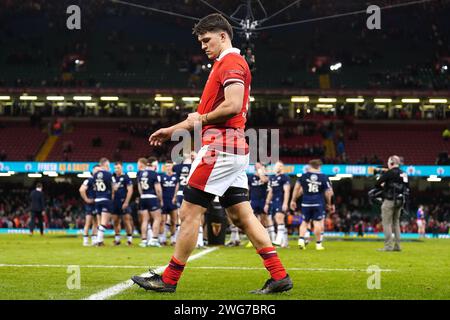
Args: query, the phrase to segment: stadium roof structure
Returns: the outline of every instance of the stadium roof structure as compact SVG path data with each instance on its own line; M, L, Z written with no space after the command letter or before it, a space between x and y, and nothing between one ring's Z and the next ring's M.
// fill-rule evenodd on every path
M261 0L251 1L253 0L243 0L243 3L236 8L230 15L219 9L205 0L199 0L200 2L216 12L221 14L228 19L234 29L248 41L260 31L285 27L290 26L327 20L368 13L368 10L365 6L363 9L350 11L336 14L293 21L269 25L265 25L270 21L284 12L296 5L301 4L302 0L295 0L273 13L269 15L264 6ZM150 11L196 21L200 20L200 18L187 15L167 10L164 10L123 0L110 0L111 2ZM379 7L380 10L387 10L438 1L436 0L415 0L389 4ZM257 7L263 13L264 17L256 19L254 12ZM236 16L243 11L245 11L245 16L241 17ZM255 6L252 5L254 1Z

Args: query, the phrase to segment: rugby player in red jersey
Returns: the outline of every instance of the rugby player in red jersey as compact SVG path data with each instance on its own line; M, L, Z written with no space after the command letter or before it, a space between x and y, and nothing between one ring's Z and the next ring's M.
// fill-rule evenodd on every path
M184 189L184 197L180 210L181 225L174 252L169 264L161 276L152 272L150 277L133 276L131 280L145 289L160 292L175 292L179 280L190 255L196 246L199 227L202 218L214 196L219 196L221 204L225 209L233 224L245 232L261 257L271 276L260 290L251 291L257 294L264 294L287 291L293 287L292 282L281 262L267 232L254 214L248 199L248 182L246 172L249 162L249 152L244 133L250 92L251 75L247 62L240 54L240 50L232 47L233 30L231 26L225 18L219 14L212 14L202 19L194 26L193 30L208 58L215 61L204 89L197 111L188 115L187 119L171 127L159 129L149 137L150 146L158 146L169 139L176 130L195 130L200 122L202 126L202 145L192 165L188 179L188 184Z

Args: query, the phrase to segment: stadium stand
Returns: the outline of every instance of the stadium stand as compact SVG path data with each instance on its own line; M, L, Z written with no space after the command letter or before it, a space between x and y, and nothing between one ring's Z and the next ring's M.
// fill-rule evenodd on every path
M410 163L426 165L445 164L448 160L449 140L443 139L442 133L449 123L443 121L353 120L352 126L337 118L333 120L290 120L279 126L273 125L268 127L280 130L280 159L286 163L305 163L314 158L321 158L324 163L375 164L383 164L390 155L398 154L405 158L406 164ZM44 160L53 161L90 161L106 156L113 160L134 161L139 157L153 155L164 161L170 157L171 143L160 148L151 148L147 142L147 137L169 119L165 117L152 117L148 120L136 120L124 118L120 120L98 117L92 117L87 119L73 117L62 120L64 129L59 134L55 143ZM35 158L48 136L47 132L52 130L48 123L55 123L47 118L42 122L51 129L40 129L31 126L27 120L17 121L5 116L0 133L0 155L3 160L23 161ZM7 143L13 139L19 139L20 143L16 144ZM252 126L256 129L267 128L260 126Z
M0 43L8 43L0 53L0 86L9 87L47 86L54 87L182 87L199 88L207 76L206 59L202 57L200 49L190 33L192 22L159 15L150 12L117 5L105 0L83 3L83 27L81 31L67 32L64 27L66 17L63 13L71 2L66 0L58 1L29 0L25 1L1 1L0 14ZM253 42L253 52L256 56L252 88L320 88L319 75L328 75L331 88L364 88L427 89L444 90L449 88L450 82L448 75L449 53L449 23L448 14L450 7L448 1L435 1L401 10L391 10L383 15L383 30L369 31L365 28L366 18L363 14L357 19L350 17L268 31L261 31ZM361 9L361 1L339 1L332 4L328 1L302 1L300 5L292 8L273 21L279 23ZM144 4L196 16L205 15L203 10L189 0L171 3L150 1ZM238 5L238 1L214 1L222 10L232 12ZM266 1L267 10L276 10L290 1L278 1L274 5ZM329 65L340 61L344 66L338 72L330 73ZM402 2L383 0L376 4L381 6ZM247 45L236 35L236 41L243 46ZM289 51L284 49L283 43L290 43ZM148 31L164 29L164 34Z
M40 148L45 141L47 136L46 130L39 127L31 126L29 121L25 120L26 121L4 121L0 126L0 151L4 154L3 161L16 161L20 160L24 161L26 160L33 161Z
M106 156L112 160L129 161L136 161L139 157L152 155L164 160L170 155L169 149L170 145L165 146L161 148L154 148L150 147L147 140L149 135L152 131L152 127L143 122L137 123L130 122L126 123L114 121L114 122L101 121L80 122L75 122L71 124L69 129L62 135L49 155L48 160L55 161L89 161Z
M444 125L434 125L426 123L407 124L391 123L375 123L377 124L356 123L355 128L358 132L359 136L357 140L346 139L346 148L350 161L355 161L361 159L361 155L376 155L384 160L393 154L398 154L404 157L408 163L415 163L427 165L431 165L435 164L436 155L443 150L447 150L450 145L441 138L441 133ZM389 140L389 144L385 143Z

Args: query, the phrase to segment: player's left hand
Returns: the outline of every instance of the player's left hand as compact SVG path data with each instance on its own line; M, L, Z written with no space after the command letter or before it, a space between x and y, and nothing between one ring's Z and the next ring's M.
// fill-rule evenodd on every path
M288 205L287 204L283 204L282 206L282 210L285 214L288 210Z
M124 202L122 206L122 210L126 210L124 209L128 208L129 204L126 202Z

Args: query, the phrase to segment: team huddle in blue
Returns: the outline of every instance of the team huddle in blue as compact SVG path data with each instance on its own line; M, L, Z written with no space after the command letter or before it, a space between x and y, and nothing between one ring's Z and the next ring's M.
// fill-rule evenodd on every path
M333 197L333 192L331 184L327 176L320 172L321 163L319 159L310 161L308 171L298 178L295 184L291 196L291 180L288 175L284 174L283 163L278 161L274 167L274 174L266 176L264 168L261 164L256 163L256 173L248 176L249 182L249 195L250 203L255 213L266 228L275 246L288 247L288 232L285 225L286 221L286 216L289 210L301 212L301 221L299 233L299 245L301 249L306 249L308 234L310 229L314 228L314 232L316 236L316 250L324 250L322 243L324 226L323 222L326 215L326 211L334 212Z
M255 214L266 228L274 245L288 247L286 216L289 211L300 211L302 219L299 234L299 249L306 249L310 229L314 228L317 250L323 250L323 222L327 211L334 212L332 185L327 176L320 172L321 160L311 160L308 171L298 178L291 196L291 178L283 172L283 162L277 162L274 167L274 174L267 176L264 165L255 164L256 172L248 175L249 200ZM157 164L155 159L140 158L138 161L137 186L139 193L139 222L141 226L141 247L158 247L167 242L166 234L170 231L171 237L169 242L173 245L176 241L179 224L178 211L183 200L183 189L187 185L191 165L189 161L174 165L170 160L166 163L165 172L160 174L156 172ZM86 223L84 231L83 245L89 245L89 230L92 225L92 245L104 246L104 232L112 217L115 233L114 245L120 245L121 218L124 224L127 236L127 244L132 245L134 226L131 214L130 200L133 194L133 181L123 170L121 162L115 162L113 174L110 169L110 163L106 158L102 158L98 165L94 167L92 176L84 181L80 188L80 194L85 202ZM231 226L232 235L229 245L239 245L238 228ZM203 247L203 222L200 228L198 246Z

